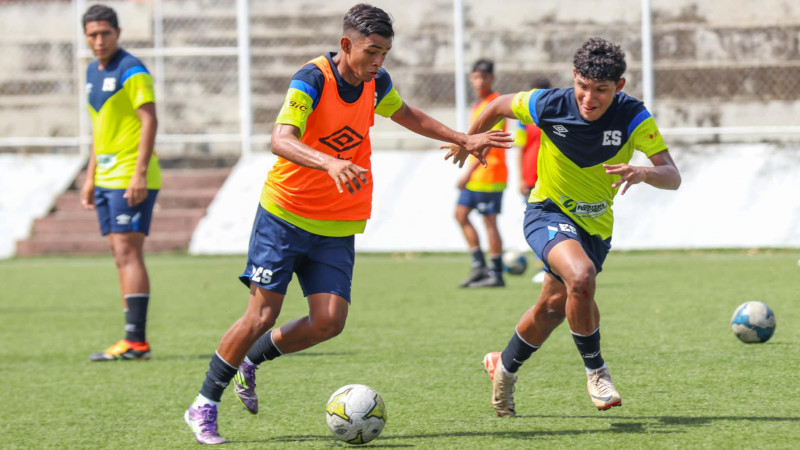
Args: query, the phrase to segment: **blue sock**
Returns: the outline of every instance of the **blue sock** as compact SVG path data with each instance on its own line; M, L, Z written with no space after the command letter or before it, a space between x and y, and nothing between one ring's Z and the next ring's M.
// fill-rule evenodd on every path
M600 338L599 327L590 334L586 336L577 334L572 332L573 339L584 362L586 368L590 370L595 370L601 368L605 364L600 351Z
M200 391L201 395L215 402L219 402L225 389L237 372L238 368L234 367L221 358L216 351L209 364L209 369Z
M472 267L475 268L486 267L486 264L482 250L479 247L471 251Z
M263 362L272 360L282 355L282 353L276 346L273 341L272 336L273 330L271 330L264 334L256 341L248 352L247 357L252 363L257 365Z
M147 313L149 301L149 294L132 294L124 296L128 306L125 312L126 325L125 323L126 340L133 342L146 342L146 327Z
M516 373L520 366L539 348L528 343L521 338L516 331L501 354L501 358L503 366L509 373Z
M498 278L502 278L503 271L502 260L502 255L495 256L491 256L490 259L489 273L490 275Z

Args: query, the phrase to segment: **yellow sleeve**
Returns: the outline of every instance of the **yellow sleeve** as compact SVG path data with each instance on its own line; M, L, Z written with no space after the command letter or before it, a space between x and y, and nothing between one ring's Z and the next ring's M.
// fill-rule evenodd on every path
M389 93L385 95L375 109L375 113L384 117L389 118L403 105L403 101L398 92L392 87Z
M667 147L652 117L648 117L634 129L632 136L632 141L635 149L641 151L648 157L654 154L667 149Z
M313 100L309 95L302 91L291 87L287 92L284 103L279 113L275 123L278 124L286 124L295 126L299 128L301 132L300 137L305 133L308 118L313 110Z
M129 77L124 83L123 88L130 100L134 110L147 103L155 103L155 96L152 77L149 73L141 72Z
M513 98L511 108L515 116L523 126L534 122L529 108L529 104L531 96L535 90L518 92Z

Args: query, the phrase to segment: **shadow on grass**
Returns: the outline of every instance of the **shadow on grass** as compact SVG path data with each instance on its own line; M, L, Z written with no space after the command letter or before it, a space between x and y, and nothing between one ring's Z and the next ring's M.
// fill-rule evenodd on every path
M213 352L208 354L197 354L193 355L179 354L175 354L159 355L153 356L153 360L164 361L189 360L210 360L213 355ZM327 352L323 353L319 352L298 352L300 353L286 355L281 358L315 357L328 356L346 356L351 355L354 353L346 352Z
M482 437L514 439L531 439L564 436L574 436L596 434L671 434L684 432L685 428L699 427L720 421L786 422L800 422L800 416L792 417L764 416L705 416L693 417L659 416L626 417L622 416L558 416L533 415L529 416L519 416L515 419L504 419L502 420L547 419L590 419L607 421L609 419L620 422L611 422L609 428L601 429L567 430L483 431L471 431L444 433L422 433L407 435L393 435L389 433L370 443L369 447L380 448L413 447L415 444L404 444L403 441L442 438L471 438ZM336 442L330 435L288 435L268 438L262 440L242 441L238 443L303 442L327 442L334 446L352 448L349 444Z

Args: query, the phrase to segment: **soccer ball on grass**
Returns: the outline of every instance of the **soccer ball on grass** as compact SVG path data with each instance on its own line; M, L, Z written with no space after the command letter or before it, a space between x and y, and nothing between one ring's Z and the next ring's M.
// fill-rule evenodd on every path
M762 343L768 341L774 333L776 324L775 317L771 309L764 303L757 301L750 301L742 304L736 309L733 315L731 323L732 328L738 339L745 343Z
M527 260L522 252L510 250L503 253L502 258L502 262L504 271L510 274L517 275L523 274L527 268Z
M370 387L359 384L352 384L341 387L333 393L328 401L326 409L326 418L327 424L332 433L339 439L350 444L364 444L378 437L385 425L387 417L385 404L379 393Z

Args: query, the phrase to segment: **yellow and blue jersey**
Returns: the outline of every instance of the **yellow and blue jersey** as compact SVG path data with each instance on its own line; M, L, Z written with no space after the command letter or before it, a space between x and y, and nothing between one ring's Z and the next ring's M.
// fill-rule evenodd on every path
M619 189L611 186L620 176L606 173L603 164L627 164L631 159L635 149L649 157L667 148L653 118L642 102L621 92L616 94L612 104L600 119L590 122L580 116L573 88L565 89L536 89L515 94L511 109L522 124L533 123L542 130L538 166L538 181L529 198L529 202L541 202L549 199L588 233L606 239L611 236L613 228L613 199Z
M120 48L103 69L99 69L98 60L91 62L87 69L87 83L88 105L93 127L93 147L97 164L95 184L100 187L112 189L126 189L135 172L141 128L141 122L135 110L141 106L155 101L152 77L141 61L124 50ZM147 170L147 189L159 189L161 185L161 175L157 156L154 151Z

